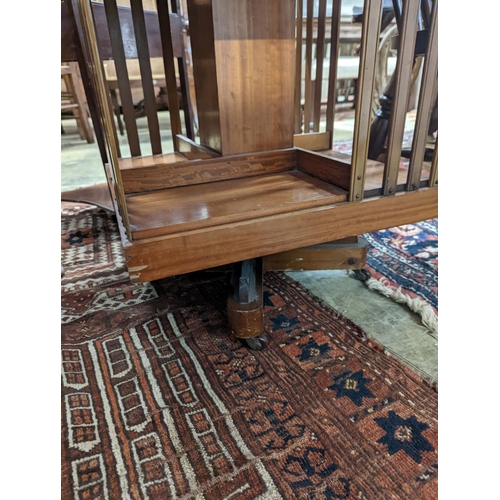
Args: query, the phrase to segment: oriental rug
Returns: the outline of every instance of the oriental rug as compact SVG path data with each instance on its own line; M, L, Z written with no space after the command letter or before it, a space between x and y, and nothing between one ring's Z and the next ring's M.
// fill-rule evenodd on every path
M422 322L427 328L430 334L437 338L438 329L438 218L388 229L362 235L370 245L367 254L367 267L372 277L365 282L368 287L406 305L421 316Z
M279 272L265 274L265 327L270 343L263 351L251 351L231 336L226 319L226 276L222 273L196 273L138 285L128 281L113 214L87 210L62 217L62 264L66 272L61 281L62 318L61 457L61 499L71 499L227 499L437 499L437 391L369 340L361 329L308 293L303 287Z

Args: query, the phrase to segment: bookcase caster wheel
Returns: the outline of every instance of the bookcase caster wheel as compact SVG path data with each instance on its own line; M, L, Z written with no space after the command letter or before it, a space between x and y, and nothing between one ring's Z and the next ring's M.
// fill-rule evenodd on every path
M267 337L263 335L259 335L258 337L249 338L245 339L239 339L243 345L253 350L261 350L268 346L268 341Z
M369 270L365 269L356 269L355 271L354 269L354 274L357 279L362 282L365 282L371 278L371 274Z

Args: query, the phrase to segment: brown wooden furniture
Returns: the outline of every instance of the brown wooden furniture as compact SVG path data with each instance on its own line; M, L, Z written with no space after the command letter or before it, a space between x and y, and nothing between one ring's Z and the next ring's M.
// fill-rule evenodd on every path
M363 16L353 149L352 156L335 153L328 148L333 130L335 78L330 77L330 93L327 109L329 130L294 137L296 37L296 5L294 0L187 0L201 144L175 132L174 153L154 152L160 135L152 86L147 34L141 0L130 1L145 96L145 105L154 155L120 158L109 91L106 83L90 4L85 0L74 0L82 28L80 37L97 97L98 108L108 155L106 169L131 279L150 281L178 274L234 264L229 286L228 317L234 334L255 348L261 348L262 310L261 282L263 269L292 266L298 249L322 244L393 226L437 217L437 154L429 165L427 178L422 160L410 167L416 184L409 184L400 166L401 144L394 140L388 144L387 162L367 161L377 50L381 24L382 0L367 1ZM175 74L168 2L158 2L158 15L167 87ZM403 34L416 30L415 0L405 0L401 47L415 42ZM396 67L400 85L408 86L411 69L404 56ZM105 0L111 34L116 7L114 0ZM334 2L333 31L339 32L339 2ZM422 159L423 143L416 141L413 158ZM419 113L427 113L426 87L424 86ZM114 37L114 61L125 60L116 56L122 39ZM398 118L393 125L399 135L402 124ZM437 19L437 2L433 2L432 18ZM335 54L330 70L336 75ZM398 110L407 103L395 102ZM434 50L432 41L427 50ZM334 42L332 52L338 53Z
M82 82L78 64L73 62L61 65L61 77L64 83L64 90L61 97L61 111L70 110L76 121L79 134L81 138L89 143L94 143L94 135L90 120L85 93Z

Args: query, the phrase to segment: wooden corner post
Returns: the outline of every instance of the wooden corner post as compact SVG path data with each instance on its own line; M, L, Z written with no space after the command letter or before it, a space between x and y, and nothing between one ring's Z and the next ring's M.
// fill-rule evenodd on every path
M294 119L295 18L295 0L188 0L193 65L201 144L217 151L224 155L282 149L293 147Z

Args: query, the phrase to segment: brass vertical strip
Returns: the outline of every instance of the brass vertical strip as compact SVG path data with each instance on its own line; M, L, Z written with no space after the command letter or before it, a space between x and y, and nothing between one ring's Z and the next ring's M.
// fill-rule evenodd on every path
M182 134L182 130L179 107L179 101L177 91L177 86L174 59L174 55L171 32L170 15L167 0L156 0L163 56L163 62L166 81L172 137L173 145L175 151L179 150L177 135ZM179 64L179 71L181 68L181 64Z
M94 22L92 16L90 4L89 0L78 0L78 6L88 55L89 73L93 76L95 89L97 94L97 102L100 108L100 112L108 153L108 159L114 178L114 190L119 213L127 233L127 237L131 240L130 224L129 219L119 164L118 149L116 139L116 134L113 119L113 114L109 92L105 80L104 71L98 50L98 45Z
M142 0L131 0L130 3L137 49L139 66L141 75L142 86L144 95L145 109L148 125L152 151L153 155L162 153L161 140L160 134L156 100L154 90L147 34Z
M337 85L338 59L340 32L341 10L341 0L333 0L332 5L331 27L330 44L328 96L327 101L326 124L326 131L330 132L330 139L329 148L331 149L333 145L334 124L335 112L335 107L337 95L336 91Z
M122 36L121 28L116 0L105 0L104 6L113 54L113 58L116 70L118 85L123 112L124 119L130 151L132 156L140 156L141 152L134 107L133 102Z
M303 35L303 0L297 0L296 5L297 5L296 20L296 53L295 76L295 91L294 100L295 104L294 125L295 134L300 134L302 131L302 118L301 101L302 79L302 57L303 49L302 51Z
M304 100L305 98L304 107L304 132L307 133L311 132L310 123L312 116L311 110L312 110L311 94L312 84L311 77L312 79L312 54L313 36L314 0L307 0L306 34L305 66L305 85Z
M438 138L436 138L436 140L431 168L430 176L429 181L429 186L432 187L437 187L438 183Z
M186 136L193 141L195 140L194 121L194 116L193 109L189 87L189 80L185 52L185 47L183 42L183 56L177 58L180 83L184 116L184 120L186 131ZM178 0L171 0L171 10L173 14L177 14L182 21L182 14Z
M351 168L351 180L349 196L349 201L361 201L363 197L371 120L371 112L377 62L382 10L382 0L365 0L363 15L359 70L356 101L355 119Z
M395 75L396 86L392 106L387 143L387 150L382 188L384 195L394 195L396 191L406 117L413 69L418 16L420 4L420 0L404 0L401 18L401 30L399 34L399 43Z
M320 127L321 113L322 86L323 80L323 70L325 50L325 34L326 12L326 0L319 0L318 21L318 29L316 41L316 66L315 87L313 113L313 132L319 132Z
M420 181L426 146L430 118L435 100L437 89L438 47L437 39L438 25L438 1L435 0L429 29L427 50L426 50L422 78L412 145L412 151L409 168L406 190L409 191L418 189Z

